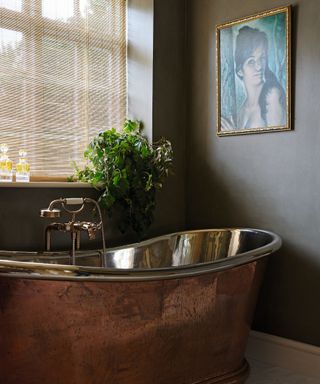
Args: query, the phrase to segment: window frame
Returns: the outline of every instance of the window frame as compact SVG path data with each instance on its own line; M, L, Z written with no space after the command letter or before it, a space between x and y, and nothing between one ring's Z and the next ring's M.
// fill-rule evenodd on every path
M15 19L14 30L30 35L30 24L34 25L32 36L37 35L36 30L42 27L44 22L46 25L46 32L45 36L57 38L57 30L59 30L62 41L81 41L77 36L77 28L73 28L63 21L50 19L42 16L42 24L37 21L38 14L42 12L42 0L22 0L22 8L26 13L22 15L20 11L3 8L1 10L2 15L1 20L0 27L12 30L12 19ZM88 183L76 182L68 182L66 176L48 176L32 175L31 169L31 181L27 183L15 182L0 182L0 187L49 187L77 187L84 188ZM127 56L127 115L129 110L128 94L129 82L128 77L131 72L128 67L129 60ZM41 52L41 48L35 49L33 45L27 50L37 61L37 52ZM79 0L74 0L75 13L76 17L80 14L80 5ZM35 94L29 99L33 105L30 109L35 110L37 102ZM32 45L39 44L40 39L32 38ZM127 19L129 16L129 11L131 0L127 2ZM63 37L66 30L69 37L71 32L72 39ZM127 43L129 34L127 29ZM108 39L113 39L113 36L109 36ZM82 21L79 16L79 23ZM99 43L94 46L101 46ZM127 46L127 55L129 51ZM90 32L87 37L89 39ZM35 112L32 116L36 116ZM127 24L128 27L128 19Z

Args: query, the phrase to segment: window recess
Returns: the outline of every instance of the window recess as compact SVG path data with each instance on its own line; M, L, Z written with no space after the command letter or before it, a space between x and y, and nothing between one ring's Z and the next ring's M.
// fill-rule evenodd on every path
M32 180L63 180L73 172L72 161L81 163L84 150L94 135L100 131L121 126L126 115L127 101L126 56L127 52L126 33L126 0L0 0L0 143L6 143L9 147L8 154L15 164L18 160L18 151L23 148L27 150Z

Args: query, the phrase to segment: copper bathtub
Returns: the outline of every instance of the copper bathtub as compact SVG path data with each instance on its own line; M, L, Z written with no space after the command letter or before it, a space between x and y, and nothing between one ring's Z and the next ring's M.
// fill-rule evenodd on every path
M222 229L193 231L171 234L128 246L111 249L104 255L99 251L78 252L75 266L70 264L70 257L65 253L0 252L0 367L1 383L8 384L226 384L244 383L248 375L248 366L244 354L254 308L267 257L281 246L281 238L270 232L251 229Z

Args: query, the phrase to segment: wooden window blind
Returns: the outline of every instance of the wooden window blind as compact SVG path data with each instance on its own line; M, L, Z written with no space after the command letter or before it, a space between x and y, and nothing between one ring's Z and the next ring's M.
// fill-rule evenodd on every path
M126 113L127 90L126 85L126 0L0 0L0 143L6 143L9 148L8 155L14 163L18 161L18 150L24 148L28 153L27 157L31 167L31 176L33 180L46 179L61 179L73 173L72 160L81 163L86 146L95 134L103 130L122 126Z

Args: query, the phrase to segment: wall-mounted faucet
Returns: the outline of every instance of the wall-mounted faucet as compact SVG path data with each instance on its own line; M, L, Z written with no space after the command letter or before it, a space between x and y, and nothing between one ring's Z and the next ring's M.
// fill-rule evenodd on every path
M51 251L51 231L53 230L67 232L71 233L72 245L71 256L73 265L75 265L76 249L80 250L80 237L81 231L86 231L90 240L95 239L96 231L101 231L103 254L102 260L104 260L104 256L106 252L105 240L102 216L99 204L94 200L90 198L61 198L51 201L48 208L40 210L40 216L44 218L59 218L61 215L61 209L54 208L55 206L60 205L64 211L72 215L71 221L67 222L58 222L49 224L46 228L45 233L45 243L46 251ZM75 220L75 216L82 211L86 203L90 204L94 204L99 216L100 222L78 221ZM80 208L73 210L66 207L70 205L80 205Z

